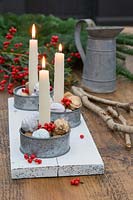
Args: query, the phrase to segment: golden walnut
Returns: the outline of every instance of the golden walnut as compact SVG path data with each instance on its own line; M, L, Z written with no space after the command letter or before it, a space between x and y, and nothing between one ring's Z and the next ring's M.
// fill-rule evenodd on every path
M63 135L67 133L68 131L69 133L70 128L69 123L65 120L62 118L63 119L58 119L54 121L55 127L55 129L53 135Z
M73 110L80 108L82 105L82 103L80 97L72 95L72 96L69 97L69 98L71 101L70 105L70 109Z

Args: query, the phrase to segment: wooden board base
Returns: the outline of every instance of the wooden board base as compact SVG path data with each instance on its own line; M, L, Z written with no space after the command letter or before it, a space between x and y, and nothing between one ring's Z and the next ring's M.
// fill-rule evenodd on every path
M26 116L30 116L37 111L25 111L14 108L14 98L9 98L8 101L9 126L10 151L11 173L12 179L31 178L40 177L46 177L69 176L78 176L82 175L103 174L104 172L104 164L99 153L91 135L82 116L81 117L81 123L78 127L71 129L70 144L70 151L64 155L59 157L54 158L42 159L42 164L40 165L33 163L30 164L24 159L22 154L19 149L20 145L19 132L19 127L20 129L22 119L26 118ZM83 139L80 138L80 134L84 135Z

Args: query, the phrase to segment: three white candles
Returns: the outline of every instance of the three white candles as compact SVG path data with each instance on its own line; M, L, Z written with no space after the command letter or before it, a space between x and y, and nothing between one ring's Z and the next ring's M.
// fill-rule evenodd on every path
M35 39L36 32L34 23L32 26L32 38L29 42L29 93L31 94L33 93L35 84L38 82L38 71L37 67L38 63L38 40Z
M54 102L61 102L61 101L64 96L64 54L62 52L62 47L60 43L59 48L59 52L55 53L55 58L54 71L55 69L54 74Z
M44 70L45 66L45 59L43 56L42 63L42 70L39 71L39 124L44 125L44 123L49 123L50 121L50 89L49 76L49 72L48 70Z

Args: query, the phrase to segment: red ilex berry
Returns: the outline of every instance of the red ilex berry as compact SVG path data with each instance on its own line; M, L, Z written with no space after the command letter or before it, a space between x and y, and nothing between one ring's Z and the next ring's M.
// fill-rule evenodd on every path
M29 94L29 89L27 88L23 88L22 91L24 93Z
M41 124L38 124L38 129L42 128Z
M70 181L71 185L74 185L75 183L74 179L73 179Z
M78 180L74 180L74 185L77 185L75 186L79 185L79 181Z
M80 178L76 178L75 180L79 182L80 182Z
M84 137L84 135L82 134L80 134L80 138L83 139Z
M28 159L28 163L32 163L33 160L30 158Z
M48 127L47 130L49 133L51 131L51 127Z
M42 66L38 65L38 70L41 70L42 68Z
M40 164L42 163L42 160L40 159L38 159L37 163Z
M9 33L7 33L6 38L7 39L9 40L13 38L13 35Z
M5 62L5 58L1 56L0 57L0 64L4 64Z
M71 62L73 60L70 58L71 57L67 58L67 62Z
M15 57L14 60L15 63L17 63L21 60L17 57Z
M36 156L35 154L31 154L30 158L33 160L37 157Z
M27 161L29 159L29 155L28 154L24 154L24 157Z
M13 27L12 26L9 30L10 33L12 34L16 33L17 29Z
M4 84L8 81L4 79L0 82L0 86L2 84Z
M9 89L8 92L9 94L13 94L13 90L11 89Z
M2 77L5 78L9 78L9 75L6 75L6 74Z
M37 158L33 161L36 163L38 163L38 159Z
M5 87L0 87L0 91L4 91L5 89Z
M42 163L42 160L41 159L37 159L37 157L34 161L35 163L40 164Z
M53 89L52 85L51 87L50 85L50 91L54 90Z

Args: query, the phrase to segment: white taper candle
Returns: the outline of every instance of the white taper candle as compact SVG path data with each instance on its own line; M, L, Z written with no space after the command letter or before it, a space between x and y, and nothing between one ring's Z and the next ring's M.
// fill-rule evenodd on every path
M64 96L64 55L65 54L61 53L62 49L61 43L59 46L59 52L57 53L55 53L55 57L54 72L54 102L60 102L61 100Z
M49 88L50 90L49 76L49 72L48 70L44 70L45 66L45 60L43 56L42 63L42 70L39 71L39 124L44 125L44 123L49 123L50 121L50 92Z
M35 84L38 82L38 71L37 67L38 63L38 40L35 39L35 26L33 23L32 30L32 38L29 42L29 93L31 94L33 93Z

